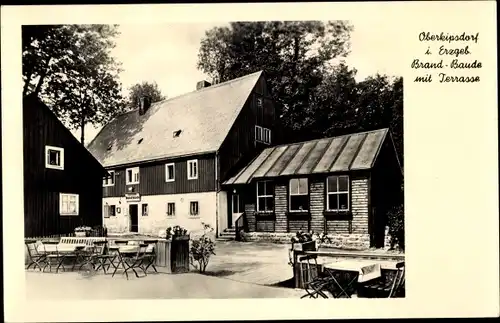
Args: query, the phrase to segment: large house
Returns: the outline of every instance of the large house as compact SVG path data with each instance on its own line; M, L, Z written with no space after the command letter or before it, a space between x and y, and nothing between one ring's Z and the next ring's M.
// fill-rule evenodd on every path
M107 174L105 169L101 165L43 103L33 95L23 98L23 150L24 172L24 225L26 237L36 237L54 235L63 235L73 233L76 227L84 225L94 227L102 224L101 210L102 196L101 186L103 176Z
M190 230L199 230L202 222L212 225L219 233L233 226L236 216L242 213L242 207L234 197L221 189L221 183L261 151L276 142L275 108L269 92L263 72L257 72L249 75L214 85L204 81L197 83L195 91L179 96L150 104L149 98L143 98L138 108L117 117L103 128L89 145L88 149L108 170L109 176L102 181L103 191L102 209L104 222L109 232L136 232L156 235L169 226L179 225ZM233 200L236 206L231 208Z
M298 143L274 146L265 149L233 176L223 183L223 189L229 192L229 197L238 196L240 208L245 216L241 228L247 231L246 239L290 241L290 237L299 231L325 233L333 238L332 243L338 247L358 249L384 246L387 210L402 202L402 172L390 133L388 129L378 130Z

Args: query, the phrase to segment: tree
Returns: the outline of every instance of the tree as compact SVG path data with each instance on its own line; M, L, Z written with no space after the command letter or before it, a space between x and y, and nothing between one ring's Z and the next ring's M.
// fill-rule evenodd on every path
M81 142L84 143L84 128L86 124L101 125L107 122L118 114L123 112L125 108L121 94L121 85L118 81L119 65L110 54L110 50L114 47L114 39L118 34L117 26L103 25L62 25L58 26L29 26L23 27L23 76L25 83L23 94L33 93L42 99L61 120L65 121L71 129L81 129Z
M149 83L145 81L141 82L143 83L138 83L134 85L129 88L128 106L132 108L137 106L140 96L148 96L152 103L161 101L167 98L161 94L162 93L158 86L156 82Z
M346 21L331 21L327 22L313 21L275 21L271 22L238 22L232 23L227 27L216 27L206 32L205 36L202 40L198 57L198 68L209 75L217 83L248 74L260 70L265 70L273 98L278 107L278 113L286 132L285 136L297 140L303 139L304 118L301 112L309 106L312 90L323 81L324 72L329 69L334 59L346 55L349 51L349 35L352 28Z

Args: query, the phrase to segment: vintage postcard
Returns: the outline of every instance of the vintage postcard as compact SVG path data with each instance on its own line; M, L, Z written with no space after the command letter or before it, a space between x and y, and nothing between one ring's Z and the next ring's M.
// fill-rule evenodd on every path
M2 6L2 150L6 311L8 321L120 321L222 319L435 317L492 316L499 315L497 122L496 3L490 1L426 2L162 5L46 6Z

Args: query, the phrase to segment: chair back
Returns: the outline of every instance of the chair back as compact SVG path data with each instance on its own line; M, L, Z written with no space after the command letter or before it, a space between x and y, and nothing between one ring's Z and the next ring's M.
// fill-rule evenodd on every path
M93 244L93 250L95 255L103 255L106 253L106 249L107 241L95 241Z
M120 246L127 245L128 243L128 241L122 240L116 240L115 239L114 244Z
M42 243L43 249L45 254L54 254L58 256L59 258L58 242L54 241L42 241ZM48 249L50 250L47 250Z
M136 259L137 259L143 256L146 252L148 245L149 244L141 243L138 246L136 257Z
M405 277L405 266L404 262L401 262L396 264L397 271L392 284L390 292L388 297L390 298L396 296L402 287L404 287Z
M146 250L147 253L153 253L155 252L155 248L158 241L159 240L146 240L145 239L144 244L148 245L147 249Z
M312 273L311 269L312 265L311 260L314 260L314 265L315 270L318 271L317 255L305 255L307 256L302 256L297 259L299 263L302 276L302 284L306 284L312 281L318 276L319 276L319 272L317 272L314 276ZM303 264L305 263L306 270L303 269L302 264Z

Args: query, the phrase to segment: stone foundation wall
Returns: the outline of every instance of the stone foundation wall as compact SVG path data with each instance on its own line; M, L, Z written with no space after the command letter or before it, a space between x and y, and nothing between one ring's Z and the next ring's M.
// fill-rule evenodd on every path
M325 247L338 248L354 250L365 250L370 248L370 234L356 234L330 234L329 236L333 243L323 243L322 246ZM280 233L258 232L252 232L246 233L242 232L242 240L248 242L267 242L276 243L291 244L291 238L297 234L295 233Z

